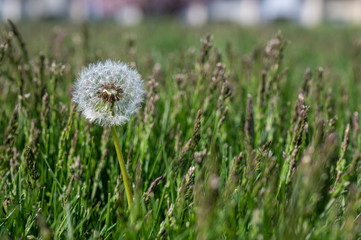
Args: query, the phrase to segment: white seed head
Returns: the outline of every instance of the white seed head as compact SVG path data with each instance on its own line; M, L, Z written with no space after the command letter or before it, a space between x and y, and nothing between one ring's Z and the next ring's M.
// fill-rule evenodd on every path
M108 60L104 62L99 62L95 64L91 64L81 72L75 82L73 94L73 101L77 103L79 109L88 120L103 126L121 125L127 122L132 114L136 113L142 103L145 92L143 85L143 81L137 71L129 68L129 66L118 61Z

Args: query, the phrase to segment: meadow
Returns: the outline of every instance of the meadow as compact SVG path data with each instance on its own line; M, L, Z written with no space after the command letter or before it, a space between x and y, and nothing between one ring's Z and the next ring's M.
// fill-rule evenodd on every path
M38 22L2 23L0 27L0 192L0 239L361 239L361 233L361 153L360 121L361 41L360 28L324 25L310 30L289 24L269 25L249 28L226 24L210 24L202 28L193 28L171 20L151 19L145 23L135 27L124 27L110 22L79 24L60 22ZM129 210L110 129L91 123L80 114L72 100L73 83L81 70L89 64L107 59L120 60L137 69L142 77L147 91L142 108L127 124L116 128L132 186L134 200Z

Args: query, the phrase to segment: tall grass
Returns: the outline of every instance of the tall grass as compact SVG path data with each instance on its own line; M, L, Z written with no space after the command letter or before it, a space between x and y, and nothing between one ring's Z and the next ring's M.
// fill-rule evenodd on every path
M44 45L41 34L38 42L36 32L43 29L35 24L19 25L33 28L20 30L12 23L2 26L0 53L0 104L0 142L0 201L2 208L0 215L0 236L5 239L253 239L360 239L360 219L361 193L359 172L360 168L359 92L361 46L352 30L322 28L309 32L303 29L289 30L291 41L279 32L268 40L270 29L258 35L262 30L240 30L232 25L229 32L219 26L207 27L214 35L204 35L200 44L191 37L194 30L178 26L180 33L173 30L174 23L162 24L164 31L159 37L154 22L135 29L123 29L111 26L58 27L46 35L52 44ZM134 191L134 199L131 209L127 210L125 191L109 129L93 125L80 116L71 100L72 83L80 69L87 64L108 57L125 61L139 70L146 82L147 95L142 111L123 127L116 128ZM243 42L247 49L243 50L238 41ZM345 34L341 39L333 32ZM324 42L336 48L329 50ZM178 38L183 33L185 42ZM154 43L156 47L148 49Z

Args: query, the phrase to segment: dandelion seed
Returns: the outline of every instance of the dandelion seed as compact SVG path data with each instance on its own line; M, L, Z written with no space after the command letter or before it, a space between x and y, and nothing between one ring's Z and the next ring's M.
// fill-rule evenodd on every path
M107 60L107 61L94 64L90 64L88 68L84 69L79 75L74 86L73 99L78 105L79 109L88 120L103 126L123 125L127 122L132 114L136 113L142 103L145 92L143 86L143 81L137 71L129 68L126 64L115 61Z

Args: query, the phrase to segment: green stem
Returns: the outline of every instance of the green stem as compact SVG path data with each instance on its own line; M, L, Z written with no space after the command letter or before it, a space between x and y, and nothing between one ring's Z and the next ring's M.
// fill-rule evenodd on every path
M130 208L132 201L132 194L131 187L126 170L126 168L122 153L120 147L116 132L114 126L110 126L111 130L118 158L122 176L124 182L126 194L127 195L128 207L129 208Z

